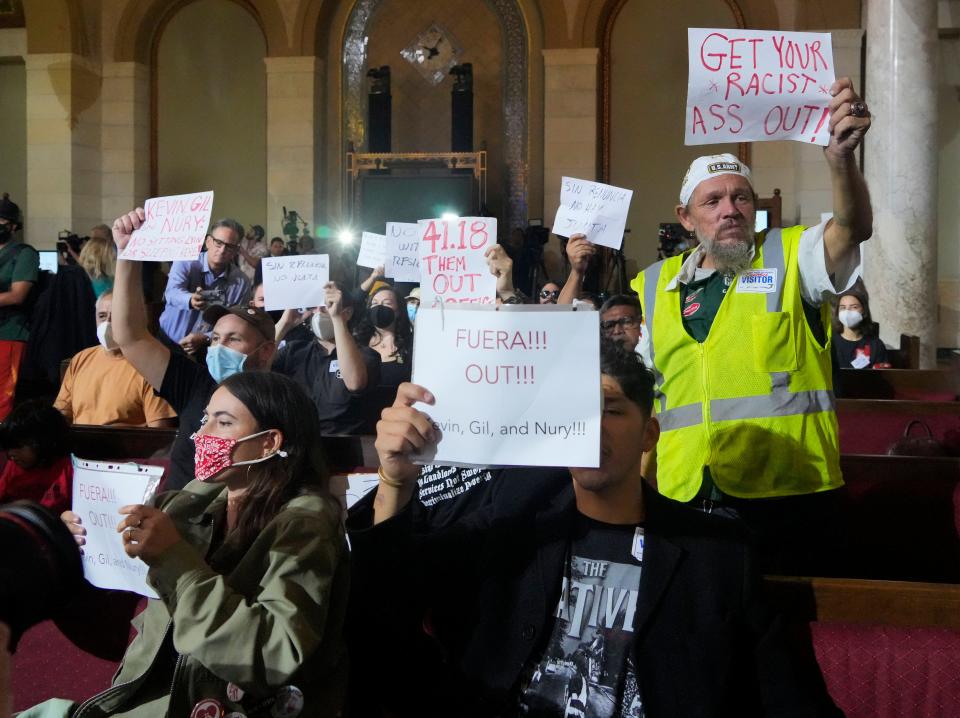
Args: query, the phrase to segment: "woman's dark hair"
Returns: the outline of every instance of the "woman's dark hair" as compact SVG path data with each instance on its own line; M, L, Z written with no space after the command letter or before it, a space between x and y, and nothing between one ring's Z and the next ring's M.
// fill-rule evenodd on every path
M399 357L405 362L409 362L412 354L413 336L413 328L406 310L406 301L394 286L381 286L367 298L365 309L369 310L374 298L383 292L390 292L394 297L396 304L394 329L396 349L395 355ZM366 310L358 310L361 315L356 329L354 333L356 339L361 346L369 346L371 338L375 336L377 330L370 321Z
M4 450L26 446L33 449L37 456L38 466L49 466L56 460L68 455L70 450L69 425L64 417L58 410L41 400L34 400L23 403L14 409L0 427L0 445Z
M601 337L600 354L601 373L617 380L626 397L634 403L648 416L652 413L654 389L654 377L652 372L646 367L638 354L624 349L620 343Z
M854 286L838 295L833 307L832 318L833 331L837 334L841 333L844 328L843 324L839 321L839 304L841 299L847 296L851 296L857 299L860 303L863 309L863 322L856 328L866 336L876 336L878 333L878 325L873 322L869 306L869 295L865 287L862 282L858 280Z
M285 458L280 456L249 466L250 485L243 495L239 510L236 530L230 539L236 546L245 550L288 501L303 493L328 494L329 476L321 445L321 430L315 405L300 386L286 376L268 372L241 372L224 380L221 385L242 403L254 418L260 431L275 429L283 434L282 450L288 454Z

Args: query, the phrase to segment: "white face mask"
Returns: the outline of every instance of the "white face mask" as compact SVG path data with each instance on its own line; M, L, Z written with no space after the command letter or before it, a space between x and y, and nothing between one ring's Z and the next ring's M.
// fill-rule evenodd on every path
M118 350L119 346L115 341L112 334L112 330L110 322L108 321L102 323L97 326L97 336L100 343L106 351Z
M863 320L863 316L860 312L853 310L840 310L838 313L838 317L841 323L848 329L852 329L860 325Z
M311 317L311 328L315 336L321 340L330 342L334 341L335 334L332 320L329 315L325 313L317 312Z

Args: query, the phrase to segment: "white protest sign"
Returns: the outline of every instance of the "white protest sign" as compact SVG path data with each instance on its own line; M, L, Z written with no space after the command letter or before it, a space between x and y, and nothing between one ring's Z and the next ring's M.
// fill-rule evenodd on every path
M617 249L621 247L626 222L633 191L595 182L568 177L562 177L560 204L553 226L553 232L559 236L569 237L578 233L584 234L589 241L595 244Z
M380 266L385 266L386 256L386 236L370 232L362 232L361 245L357 260L357 265L370 268L374 268Z
M131 558L125 553L121 534L115 529L124 517L118 513L120 508L127 505L148 503L155 492L163 472L162 467L89 461L73 457L73 489L72 510L80 516L82 524L87 531L83 548L84 577L93 585L101 588L131 591L150 598L159 598L146 582L148 566L138 558Z
M282 257L265 257L261 259L263 278L265 306L266 311L314 307L324 305L324 286L329 280L329 255L301 255Z
M689 28L688 33L689 73L685 127L685 145L776 140L792 140L827 145L829 141L829 118L830 88L835 80L831 35L827 33L711 29Z
M140 228L134 231L126 247L119 255L121 259L135 261L174 261L181 260L192 261L197 259L207 233L213 204L213 190L197 193L148 199L144 205L145 221Z
M388 222L386 226L386 255L385 276L399 282L420 282L419 246L420 230L418 224L414 223Z
M436 302L457 303L496 304L496 279L490 272L484 254L497 241L497 219L488 217L461 217L452 220L432 219L419 221L421 306L429 306Z
M599 313L572 310L566 307L542 307L518 305L498 309L474 307L421 307L418 313L414 349L413 382L424 386L435 396L436 404L415 407L429 414L442 436L434 454L419 457L423 462L453 465L518 465L595 467L599 466L601 403L599 356Z

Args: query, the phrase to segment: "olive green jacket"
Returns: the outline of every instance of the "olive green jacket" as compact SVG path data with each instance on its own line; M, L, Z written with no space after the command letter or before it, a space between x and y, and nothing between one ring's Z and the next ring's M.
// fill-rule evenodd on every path
M248 716L269 715L273 696L283 686L296 686L305 696L301 718L339 716L346 684L346 653L342 633L348 588L348 558L339 505L331 499L309 494L291 500L259 535L226 576L216 573L205 560L216 530L225 519L226 491L223 485L191 481L183 490L159 496L156 504L171 516L183 538L150 567L147 579L160 596L132 621L138 633L126 652L111 688L79 705L73 718L94 718L100 716L188 717L197 702L211 697L223 704L225 714L235 710ZM231 682L245 692L242 702L230 702L225 692Z

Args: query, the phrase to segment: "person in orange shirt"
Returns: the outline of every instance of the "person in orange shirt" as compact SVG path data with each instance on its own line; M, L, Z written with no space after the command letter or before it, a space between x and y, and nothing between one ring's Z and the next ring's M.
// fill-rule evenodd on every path
M97 333L101 345L80 351L71 360L54 405L71 423L77 424L164 427L176 427L176 413L168 403L157 396L149 384L122 354L119 347L113 340L111 326L112 292L106 292L98 300L96 306Z

